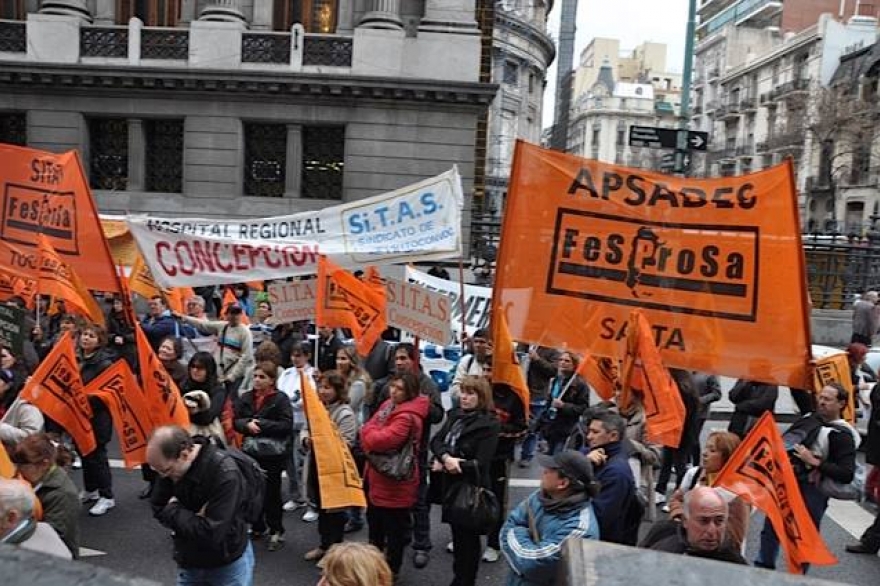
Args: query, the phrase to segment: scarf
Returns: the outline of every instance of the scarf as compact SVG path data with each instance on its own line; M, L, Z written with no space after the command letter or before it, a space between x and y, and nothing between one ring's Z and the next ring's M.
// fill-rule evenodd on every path
M255 415L260 412L262 408L266 403L270 399L275 395L277 391L275 389L271 389L267 391L258 391L255 389L253 390L254 406L254 413Z
M459 410L456 417L453 421L444 441L447 446L453 453L457 453L457 444L464 428L470 424L479 417L480 412L476 410L469 411Z
M578 492L559 499L552 498L542 490L538 493L538 498L546 512L553 514L563 513L572 509L582 508L584 504L588 503L590 499L586 492Z

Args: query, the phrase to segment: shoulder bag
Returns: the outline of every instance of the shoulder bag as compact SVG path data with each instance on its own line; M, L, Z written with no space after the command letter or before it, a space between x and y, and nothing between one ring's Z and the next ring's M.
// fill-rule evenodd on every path
M414 445L415 439L411 431L405 444L399 449L386 452L366 452L365 455L372 468L381 474L395 480L406 480L412 477L415 467L415 452Z
M472 532L482 535L488 534L496 524L500 515L500 506L496 495L490 490L472 482L467 476L452 484L445 495L442 510L443 521ZM474 460L475 477L480 479L479 466Z

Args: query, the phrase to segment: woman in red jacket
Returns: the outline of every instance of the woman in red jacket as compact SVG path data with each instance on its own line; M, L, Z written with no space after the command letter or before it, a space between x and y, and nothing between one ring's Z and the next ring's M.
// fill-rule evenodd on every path
M403 558L403 551L409 541L412 527L411 510L416 503L419 484L418 451L423 424L428 414L429 398L420 394L419 380L412 373L392 376L389 383L389 397L370 420L361 428L361 447L367 453L383 453L400 451L409 441L414 445L414 462L412 472L408 478L399 480L381 474L368 463L366 468L365 477L368 490L368 504L367 517L369 528L369 542L384 551L387 561L395 577L399 572Z

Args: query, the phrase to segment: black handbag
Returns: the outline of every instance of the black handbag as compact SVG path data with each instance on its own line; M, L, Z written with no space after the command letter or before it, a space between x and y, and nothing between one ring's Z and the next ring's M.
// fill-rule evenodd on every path
M414 443L415 439L411 433L404 445L399 449L386 452L366 452L365 455L372 468L379 473L394 480L406 480L412 477L415 469L415 454Z
M291 448L289 439L263 436L245 436L241 449L244 453L256 459L269 458L276 458L289 455Z
M501 514L499 501L495 494L490 490L473 483L466 476L452 484L444 496L444 500L442 508L442 518L444 522L454 525L481 535L487 534L494 528ZM477 467L475 476L479 479L480 475Z

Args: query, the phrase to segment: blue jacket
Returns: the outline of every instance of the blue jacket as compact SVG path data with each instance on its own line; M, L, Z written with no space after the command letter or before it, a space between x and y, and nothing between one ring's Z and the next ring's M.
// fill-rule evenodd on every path
M154 351L158 351L158 348L164 338L169 336L178 337L194 338L197 334L195 328L187 324L182 324L172 316L170 310L165 310L160 316L156 317L147 316L142 320L141 326Z
M592 501L598 521L602 541L617 543L622 543L625 527L624 518L631 501L635 496L635 483L633 473L628 461L628 454L622 443L618 441L602 446L608 458L605 464L600 467L594 467L595 476L601 487L599 493Z
M568 539L599 539L599 533L597 521L592 504L588 501L580 507L574 507L566 511L555 514L545 511L536 490L510 513L500 533L501 548L511 568L506 585L511 586L549 586L554 584L563 544ZM531 509L539 538L537 542L530 536L527 507Z

